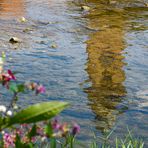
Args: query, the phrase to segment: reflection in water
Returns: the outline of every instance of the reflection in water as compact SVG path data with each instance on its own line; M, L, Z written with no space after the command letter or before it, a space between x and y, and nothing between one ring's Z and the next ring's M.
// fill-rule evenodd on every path
M0 0L0 17L5 18L9 18L14 17L12 18L16 17L20 17L24 15L24 1L22 0Z
M83 89L88 95L90 101L90 105L92 110L96 115L98 122L97 128L102 130L107 129L112 127L115 121L116 116L119 112L118 108L123 98L126 94L126 90L123 84L125 78L125 74L123 70L124 63L123 61L124 57L121 52L124 48L124 40L123 38L124 34L123 30L124 24L124 18L121 10L117 10L105 9L106 5L97 5L97 7L91 11L86 16L89 21L88 28L99 30L89 35L89 40L86 40L88 57L87 68L86 70L89 76L90 81L92 85L88 88Z

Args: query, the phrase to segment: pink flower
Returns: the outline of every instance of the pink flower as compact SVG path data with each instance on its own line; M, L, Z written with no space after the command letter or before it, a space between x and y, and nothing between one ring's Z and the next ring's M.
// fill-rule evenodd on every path
M59 130L61 126L56 118L52 123L52 128L55 130Z
M3 136L4 143L4 147L7 148L14 146L15 135L11 135L7 133L6 132Z
M14 134L18 134L20 137L23 133L24 132L20 129L22 128L16 128L16 131L15 129Z
M9 82L11 80L11 76L7 73L3 73L2 76L3 83L4 82Z
M64 133L67 133L69 130L68 124L67 123L63 123L60 127L59 129Z
M9 88L8 83L10 82L8 81L15 80L16 80L16 78L11 71L12 70L8 70L7 73L2 73L2 78L1 78L3 82L3 85L7 87L8 88Z
M42 128L39 126L37 126L37 134L41 136L45 135L44 134L44 132L43 128Z
M12 70L8 70L7 73L3 73L2 76L4 81L16 80L16 78L11 71Z
M32 143L35 143L37 139L35 138L37 137L32 137L31 140Z
M13 71L9 70L7 71L9 75L11 78L11 79L16 80L16 78L12 72Z
M80 126L79 125L75 123L72 129L72 135L74 136L78 133L80 132Z
M46 91L44 86L42 85L38 85L36 88L36 94L42 93L46 93L44 92Z
M29 143L30 141L28 137L25 136L21 138L22 142L25 143Z

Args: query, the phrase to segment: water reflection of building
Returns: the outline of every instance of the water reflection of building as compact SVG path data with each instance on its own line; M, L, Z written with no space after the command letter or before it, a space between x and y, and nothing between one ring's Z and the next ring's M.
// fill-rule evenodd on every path
M88 57L87 68L86 70L89 76L89 80L92 85L88 88L83 89L88 95L89 101L90 99L90 104L92 111L96 114L96 118L98 123L96 128L103 130L106 128L110 128L115 123L116 117L119 112L117 108L123 98L126 94L126 90L123 84L125 78L125 74L123 70L124 63L123 61L124 57L121 52L123 51L124 47L124 40L123 38L124 34L123 30L124 24L124 19L122 10L118 10L106 9L107 5L97 3L95 8L85 17L89 20L88 28L99 30L89 35L89 40L86 41Z
M0 17L3 18L9 18L14 17L12 18L17 17L15 18L23 16L25 11L24 8L24 0L0 0Z

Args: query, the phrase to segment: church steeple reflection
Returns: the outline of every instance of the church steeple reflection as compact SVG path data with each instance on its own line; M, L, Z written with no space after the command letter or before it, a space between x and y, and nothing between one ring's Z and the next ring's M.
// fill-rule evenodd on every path
M98 121L97 128L102 130L107 129L112 127L116 119L116 117L119 112L117 108L120 104L126 94L126 89L123 83L125 79L125 74L123 68L125 64L123 60L124 58L122 52L125 47L124 40L124 32L123 30L125 21L124 20L124 16L121 10L117 10L115 11L111 9L107 9L106 3L99 3L96 1L96 7L85 16L88 20L88 27L96 30L99 29L95 33L91 33L88 40L86 41L88 57L87 66L86 70L89 76L89 80L92 85L84 90L88 95L88 99L90 100L90 106L92 110L96 115L97 123ZM95 3L95 1L92 2Z

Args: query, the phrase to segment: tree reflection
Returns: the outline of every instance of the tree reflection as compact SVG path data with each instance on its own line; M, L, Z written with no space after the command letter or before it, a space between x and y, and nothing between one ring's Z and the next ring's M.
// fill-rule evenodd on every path
M24 6L24 1L22 0L0 0L0 17L4 19L6 18L7 19L12 17L14 17L12 18L17 17L15 18L23 16L25 11Z

